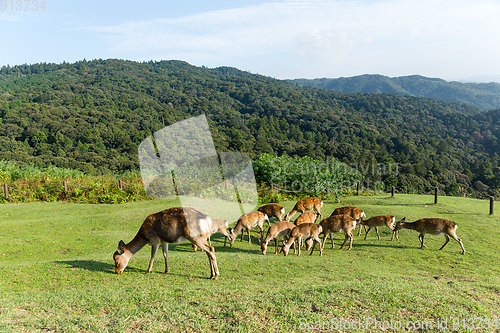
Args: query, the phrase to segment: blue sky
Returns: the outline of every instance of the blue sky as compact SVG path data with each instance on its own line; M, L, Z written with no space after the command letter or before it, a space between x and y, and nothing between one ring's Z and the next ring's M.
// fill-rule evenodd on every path
M180 59L195 65L208 67L227 66L282 79L292 78L342 77L366 74L380 74L392 77L415 74L452 80L481 76L489 76L482 81L500 80L500 1L496 0L392 0L270 1L224 0L210 1L96 1L92 0L78 1L45 0L45 9L34 10L34 0L23 0L23 10L17 11L15 0L12 5L3 0L0 15L1 44L0 49L0 66L44 62L74 62L80 60L117 58L139 61Z

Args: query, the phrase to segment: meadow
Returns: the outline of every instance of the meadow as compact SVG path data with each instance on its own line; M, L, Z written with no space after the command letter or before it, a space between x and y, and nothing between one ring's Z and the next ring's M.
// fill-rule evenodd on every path
M398 194L394 199L386 195L342 198L340 203L326 200L322 210L326 217L337 207L351 204L360 207L370 216L388 214L411 221L425 217L440 217L454 220L458 225L457 235L462 239L467 253L462 256L459 244L453 240L442 250L438 250L445 241L444 237L428 235L425 240L426 249L419 249L418 232L403 229L399 233L399 240L391 242L391 231L380 227L381 240L371 231L366 241L361 237L355 237L352 251L338 250L344 234L335 234L335 249L327 242L323 256L319 256L318 247L312 256L305 252L299 257L291 252L289 256L275 255L271 245L265 257L261 254L256 230L252 231L252 244L237 239L233 248L223 247L224 237L217 233L212 237L221 276L215 281L209 279L210 271L206 254L201 251L194 253L189 242L169 246L169 275L162 274L164 267L162 254L158 252L152 274L145 274L150 254L149 245L134 255L124 273L116 276L112 256L120 239L130 242L148 214L178 205L175 201L153 200L111 205L59 202L3 203L0 212L0 332L276 332L280 331L303 332L361 331L365 332L396 331L441 332L498 332L500 328L500 256L498 252L499 213L488 215L489 202L470 199L443 197L434 205L432 196L406 195ZM288 213L295 202L281 202Z

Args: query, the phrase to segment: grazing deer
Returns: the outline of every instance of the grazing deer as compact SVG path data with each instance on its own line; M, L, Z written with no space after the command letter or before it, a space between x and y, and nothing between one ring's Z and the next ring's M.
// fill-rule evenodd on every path
M360 209L356 207L352 206L346 206L344 207L340 207L335 209L330 216L330 217L336 215L348 215L354 218L355 219L357 224L359 224L363 217L366 217L366 214ZM360 226L358 236L362 235L361 234L361 224ZM366 231L366 226L365 228L365 233Z
M407 229L415 230L420 233L419 238L421 245L421 249L425 247L424 242L424 237L426 233L437 235L444 233L446 240L442 247L438 250L441 250L447 245L450 240L450 237L457 241L460 245L462 249L462 254L465 254L466 251L460 238L458 238L456 234L457 224L450 220L439 218L426 218L420 219L414 222L405 222L405 218L397 223L394 229L393 233L397 234L398 231L404 228Z
M212 220L208 215L204 214L193 208L188 208L174 207L148 216L143 223L139 231L131 242L126 244L121 240L118 245L118 249L113 256L115 263L115 272L120 275L128 264L130 258L148 243L152 245L151 258L146 273L152 272L153 261L160 244L162 245L164 260L165 258L165 273L169 272L167 259L168 249L168 243L176 243L188 240L199 247L206 252L210 263L211 273L210 279L217 279L219 275L214 248L207 243L206 239L211 229Z
M312 238L314 242L320 244L320 256L322 255L322 251L321 242L319 236L322 231L322 227L314 223L304 223L299 225L292 229L289 239L284 243L282 250L285 256L287 256L289 251L290 246L295 243L295 239L299 239L299 244L302 239ZM301 253L299 245L298 250L298 257ZM310 254L311 256L314 250L314 245Z
M269 228L266 237L261 244L262 255L265 255L267 250L267 246L269 242L273 239L275 240L275 254L278 254L278 241L277 243L279 237L287 237L295 226L292 222L281 221L274 224ZM295 242L294 244L294 254L295 252Z
M378 238L378 240L381 240L378 230L379 225L380 226L387 226L392 231L394 231L395 225L395 217L391 215L378 215L380 216L376 216L369 218L370 219L360 221L359 223L364 226L368 226L368 228L365 235L364 240L366 240L368 234L371 229L374 228L377 234ZM394 235L398 235L393 232L393 235L391 241L394 239Z
M297 226L303 223L315 223L317 216L318 215L313 212L304 212L295 220L294 224Z
M260 238L260 244L262 241L264 230L263 225L266 220L270 227L270 223L267 215L258 211L254 211L241 216L238 220L236 227L230 231L228 238L229 238L231 248L233 245L234 241L239 233L244 227L247 231L248 239L248 243L251 243L250 234L250 228L257 226L260 230L261 237Z
M307 210L315 210L318 215L322 218L322 214L320 210L323 205L323 201L320 199L316 197L308 197L310 198L303 199L298 201L295 205L293 209L286 215L285 220L286 221L290 221L291 217L298 212L304 213Z
M257 209L257 211L259 211L265 214L270 218L274 217L278 219L278 221L283 221L282 217L285 212L285 209L281 206L277 204L267 204Z
M321 247L324 248L326 240L329 235L332 243L332 249L334 248L333 235L334 233L338 233L344 230L345 238L340 248L341 250L349 237L350 241L348 250L352 249L353 237L352 231L356 228L356 220L352 217L348 215L334 215L322 220L319 225L322 227L322 232L324 235L323 240L323 244L319 243Z
M224 243L224 247L226 246L226 242L228 237L229 237L229 233L227 231L228 227L228 223L226 220L222 219L212 219L212 223L210 233L207 237L208 241L208 242L211 246L211 243L210 236L214 234L214 233L218 231L222 233L225 237ZM193 242L192 246L195 253L197 251L197 247Z

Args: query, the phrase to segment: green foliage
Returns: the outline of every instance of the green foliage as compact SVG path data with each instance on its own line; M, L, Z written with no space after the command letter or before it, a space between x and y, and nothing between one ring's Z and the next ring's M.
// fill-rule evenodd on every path
M90 175L104 175L138 169L138 144L152 133L172 123L201 114L207 115L217 151L241 151L256 160L263 154L296 158L308 157L322 162L331 156L359 171L367 189L374 185L397 186L399 192L426 193L436 185L450 195L486 197L491 195L500 196L497 154L500 150L500 109L484 112L470 105L438 101L433 99L393 94L366 93L350 94L309 87L299 87L295 84L245 72L232 68L199 68L180 61L166 61L141 63L111 59L58 64L39 64L0 68L0 158L42 168L52 165L61 168L78 170ZM388 166L397 166L397 172L389 171Z

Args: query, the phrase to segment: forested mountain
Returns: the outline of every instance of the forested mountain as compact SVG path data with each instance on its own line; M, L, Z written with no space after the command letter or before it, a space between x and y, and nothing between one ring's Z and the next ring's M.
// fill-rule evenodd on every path
M207 115L218 151L238 150L256 158L265 152L272 155L308 156L321 161L333 156L357 169L365 178L365 186L372 188L374 182L381 181L388 186L395 185L400 192L427 192L436 185L448 194L477 196L500 195L500 170L499 165L500 109L484 112L470 105L438 101L428 98L370 93L347 94L313 87L300 87L295 84L226 67L212 69L196 67L180 61L138 62L118 60L86 60L75 63L26 65L1 68L0 73L0 159L11 160L43 167L49 164L96 173L120 172L138 167L137 149L141 141L158 129L186 118L202 114Z
M289 80L301 86L313 86L333 90L338 92L349 93L392 93L404 96L414 96L431 98L443 101L463 103L473 105L483 110L490 110L500 107L500 83L474 83L448 82L442 79L432 78L416 75L390 78L382 75L361 75L359 76L333 79L329 78L311 79L301 79Z

